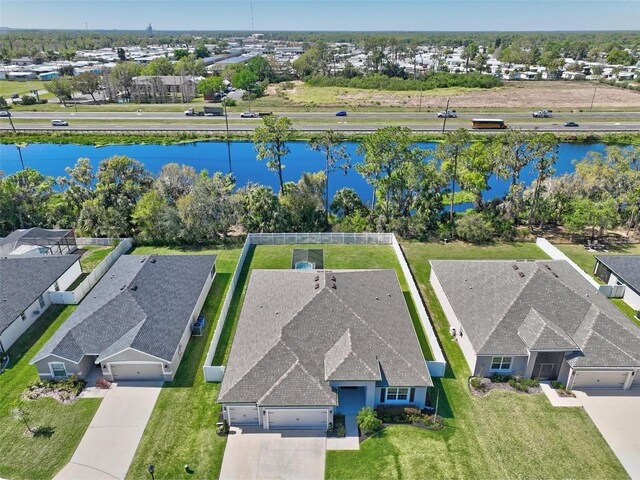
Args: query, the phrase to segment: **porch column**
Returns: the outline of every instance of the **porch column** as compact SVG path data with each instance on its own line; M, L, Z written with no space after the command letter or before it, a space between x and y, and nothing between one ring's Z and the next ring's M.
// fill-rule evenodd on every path
M538 352L529 352L529 357L526 370L525 371L524 377L527 378L531 378Z

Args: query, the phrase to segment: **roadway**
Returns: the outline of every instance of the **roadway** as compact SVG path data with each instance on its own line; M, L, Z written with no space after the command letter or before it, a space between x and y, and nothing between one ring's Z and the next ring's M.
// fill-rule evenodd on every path
M223 123L207 123L161 124L147 122L138 124L113 122L85 123L81 121L72 123L65 127L54 127L47 123L20 123L15 125L17 131L98 131L108 132L113 131L180 131L223 132L227 129ZM530 123L521 123L517 122L509 123L509 127L515 129L571 133L580 132L586 133L593 132L640 132L640 121L634 122L615 123L597 122L580 123L579 127L565 127L562 123L552 122ZM307 131L322 131L330 129L348 132L365 132L374 131L381 128L384 124L371 124L351 122L325 123L297 123L293 125L294 130ZM423 124L411 122L398 124L417 132L438 132L442 130L442 126L437 124ZM229 127L230 132L251 132L260 122L231 123ZM465 126L463 125L453 125L449 123L447 127L447 132ZM2 122L0 130L11 130L11 126L6 122ZM480 132L497 132L502 130L476 130Z

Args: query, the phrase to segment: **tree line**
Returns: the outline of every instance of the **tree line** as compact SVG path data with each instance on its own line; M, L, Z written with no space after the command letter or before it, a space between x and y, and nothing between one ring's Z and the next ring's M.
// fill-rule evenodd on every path
M232 174L197 172L190 166L169 163L153 176L139 161L120 155L102 161L95 170L88 159L79 159L75 166L66 168L66 175L55 179L28 168L0 178L0 234L5 235L15 229L35 226L76 229L81 236L134 236L145 242L172 243L218 242L236 229L253 232L378 231L395 232L407 238L459 238L474 242L512 239L521 229L560 226L570 233L598 235L606 228L619 228L640 233L640 147L608 147L604 153L590 152L575 164L575 172L556 176L554 166L558 157L558 139L551 134L512 131L478 142L464 129L449 133L432 150L418 147L410 130L402 127L385 127L365 137L356 149L362 160L354 164L340 133L329 130L312 137L308 148L321 153L326 163L322 172L304 173L300 179L287 179L285 167L295 133L288 118L274 115L265 118L253 135L257 160L278 177L278 189L254 183L239 186ZM371 187L371 197L362 199L352 188L342 188L330 199L329 190L332 176L352 169L362 176ZM506 195L486 200L493 176L508 182ZM536 173L531 185L521 179L528 169ZM460 203L468 208L459 212Z

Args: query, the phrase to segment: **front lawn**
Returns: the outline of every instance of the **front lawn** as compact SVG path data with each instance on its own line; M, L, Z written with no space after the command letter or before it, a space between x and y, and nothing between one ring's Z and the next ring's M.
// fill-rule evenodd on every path
M392 426L362 443L359 451L327 451L326 478L335 479L408 478L473 478L477 479L530 478L580 478L609 479L628 478L627 474L586 413L580 408L553 408L543 394L521 395L497 390L482 398L473 397L466 386L470 371L459 347L450 337L448 323L429 283L429 259L543 259L547 256L533 244L501 244L480 247L459 243L445 245L405 242L403 247L427 305L448 361L447 376L436 380L432 395L440 391L440 413L445 418L446 426L442 432L425 431L407 426Z
M48 428L49 434L30 438L24 435L25 425L14 420L10 412L15 401L19 399L27 386L38 379L36 368L28 363L73 311L74 307L65 307L52 305L9 350L11 361L9 367L0 377L0 477L14 479L50 479L69 461L93 417L100 403L100 399L81 399L71 404L64 405L51 398L47 398L25 402L32 417L32 427Z
M407 284L392 247L383 245L316 245L259 245L252 248L247 257L229 311L229 322L225 325L214 361L215 365L225 364L229 356L231 345L229 339L233 337L244 297L249 271L253 269L291 269L291 255L294 248L319 248L324 250L325 269L395 269L425 358L429 360L433 358L430 348L409 292Z
M216 277L203 309L207 321L204 335L190 340L174 381L164 384L127 475L128 479L148 479L147 465L155 465L155 479L166 479L185 478L184 465L188 464L194 473L187 477L194 479L210 479L218 477L227 438L217 436L214 430L221 407L216 403L219 390L219 383L205 383L202 369L226 291L240 254L240 248L194 249L163 247L137 247L131 254L218 254Z

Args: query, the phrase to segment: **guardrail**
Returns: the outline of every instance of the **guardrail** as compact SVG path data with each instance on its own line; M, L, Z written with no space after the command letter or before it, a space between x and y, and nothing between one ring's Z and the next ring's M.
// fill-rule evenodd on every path
M414 279L402 250L394 234L388 233L250 233L247 237L225 298L203 368L205 381L212 382L221 382L224 375L225 366L219 365L215 366L211 365L218 347L220 337L228 318L228 311L248 252L252 245L324 244L379 245L390 245L394 250L409 288L410 293L435 360L427 360L426 365L432 377L444 377L446 362L438 340Z
M64 291L50 292L51 303L69 305L78 304L104 275L120 256L130 249L133 245L131 238L124 238L119 244L103 261L99 263L95 269L72 291Z

